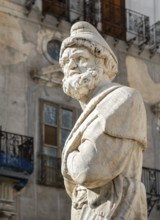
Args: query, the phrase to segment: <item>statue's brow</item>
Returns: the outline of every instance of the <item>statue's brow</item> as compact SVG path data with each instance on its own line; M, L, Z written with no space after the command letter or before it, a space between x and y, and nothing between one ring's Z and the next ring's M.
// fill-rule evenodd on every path
M70 57L72 58L72 57L76 55L76 56L80 56L84 55L84 52L82 51L76 51L72 53Z

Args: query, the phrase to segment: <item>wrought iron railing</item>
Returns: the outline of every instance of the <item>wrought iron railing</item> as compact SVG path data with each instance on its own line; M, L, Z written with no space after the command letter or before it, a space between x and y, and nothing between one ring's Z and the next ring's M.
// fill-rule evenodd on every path
M149 21L149 17L134 11L130 10L131 9L126 9L126 31L128 34L127 39L128 37L128 41L129 40L133 38L136 38L137 42L139 45L144 43L149 42L150 36L150 30Z
M29 174L32 173L33 169L33 138L31 137L26 136L12 133L4 131L0 131L0 168L18 172L25 172Z
M61 172L61 158L57 158L46 155L40 155L39 158L39 184L49 186L64 188L63 178ZM143 168L142 177L142 181L144 184L146 188L147 197L148 207L148 215L150 214L155 204L160 201L160 170L152 169L144 167Z
M48 186L58 187L62 188L64 187L62 174L61 173L61 158L57 158L46 155L40 155L39 158L39 184L45 185Z
M146 190L147 196L148 210L148 214L149 216L154 206L157 202L160 202L160 170L154 169L143 167L142 178L142 182L144 183Z
M152 48L156 48L158 49L160 45L160 21L157 22L153 25L150 27L150 40L149 44Z
M83 8L84 16L84 20L89 22L96 26L98 17L98 11L96 7L96 1L94 0L89 0L87 1L88 0L84 1L84 6L83 4L84 10Z

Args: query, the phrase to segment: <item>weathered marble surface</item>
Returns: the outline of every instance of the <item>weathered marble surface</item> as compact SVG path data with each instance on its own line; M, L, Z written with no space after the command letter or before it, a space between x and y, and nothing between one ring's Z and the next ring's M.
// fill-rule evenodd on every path
M82 106L83 112L76 123L67 140L62 155L62 172L67 193L68 193L72 200L72 220L95 220L108 219L117 220L121 219L130 220L147 220L146 195L144 186L141 182L141 172L142 168L143 152L146 146L146 116L143 102L139 92L131 88L110 82L116 77L118 61L115 55L106 42L93 26L86 22L78 22L72 26L70 37L64 40L61 47L60 62L64 72L63 87L64 92L69 95L78 100Z

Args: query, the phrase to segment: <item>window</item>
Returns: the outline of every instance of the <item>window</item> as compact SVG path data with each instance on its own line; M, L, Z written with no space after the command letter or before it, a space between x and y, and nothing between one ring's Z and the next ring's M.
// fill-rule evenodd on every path
M75 110L70 107L66 107L66 106L53 103L41 100L40 103L40 108L41 130L41 152L42 152L39 156L39 184L50 186L59 187L64 187L63 182L63 178L60 171L61 167L61 156L62 150L64 146L65 141L69 134L73 126L74 121L75 117Z
M102 0L102 31L107 34L113 37L120 39L125 40L126 36L125 29L126 20L125 22L125 0Z
M44 0L42 1L43 5L42 3L43 8L43 12L44 16L46 14L50 14L54 16L59 18L64 17L66 17L67 9L67 7L66 0Z
M56 157L60 157L65 141L67 138L73 126L74 116L74 110L69 107L52 103L50 102L41 101L41 122L42 144L43 150L49 155Z
M73 126L73 119L74 113L73 109L60 105L59 105L52 103L43 101L41 102L42 126L42 140L43 150L48 154L55 157L60 157L65 141L67 138ZM45 151L44 148L48 149L48 152L47 150Z
M54 36L57 34L45 34L42 40L42 46L41 44L42 51L44 55L49 62L53 64L58 64L59 58L60 49L62 40L62 36L59 32L59 36Z

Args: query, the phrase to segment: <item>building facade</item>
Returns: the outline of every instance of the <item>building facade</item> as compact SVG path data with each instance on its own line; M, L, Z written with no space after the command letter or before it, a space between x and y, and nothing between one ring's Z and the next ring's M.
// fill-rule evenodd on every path
M160 48L160 16L158 12L160 5L158 0L147 1L143 0L100 0L96 1L84 0L0 0L0 104L0 124L1 128L0 157L0 219L29 220L70 220L70 200L65 191L60 170L61 163L60 159L65 140L81 112L80 104L63 93L61 83L63 74L58 63L60 46L63 39L69 35L70 28L73 23L80 20L85 20L90 22L100 31L115 53L119 62L119 74L114 81L138 89L141 93L146 106L148 134L148 145L144 155L142 180L146 187L148 202L148 214L150 220L160 219L160 98Z

